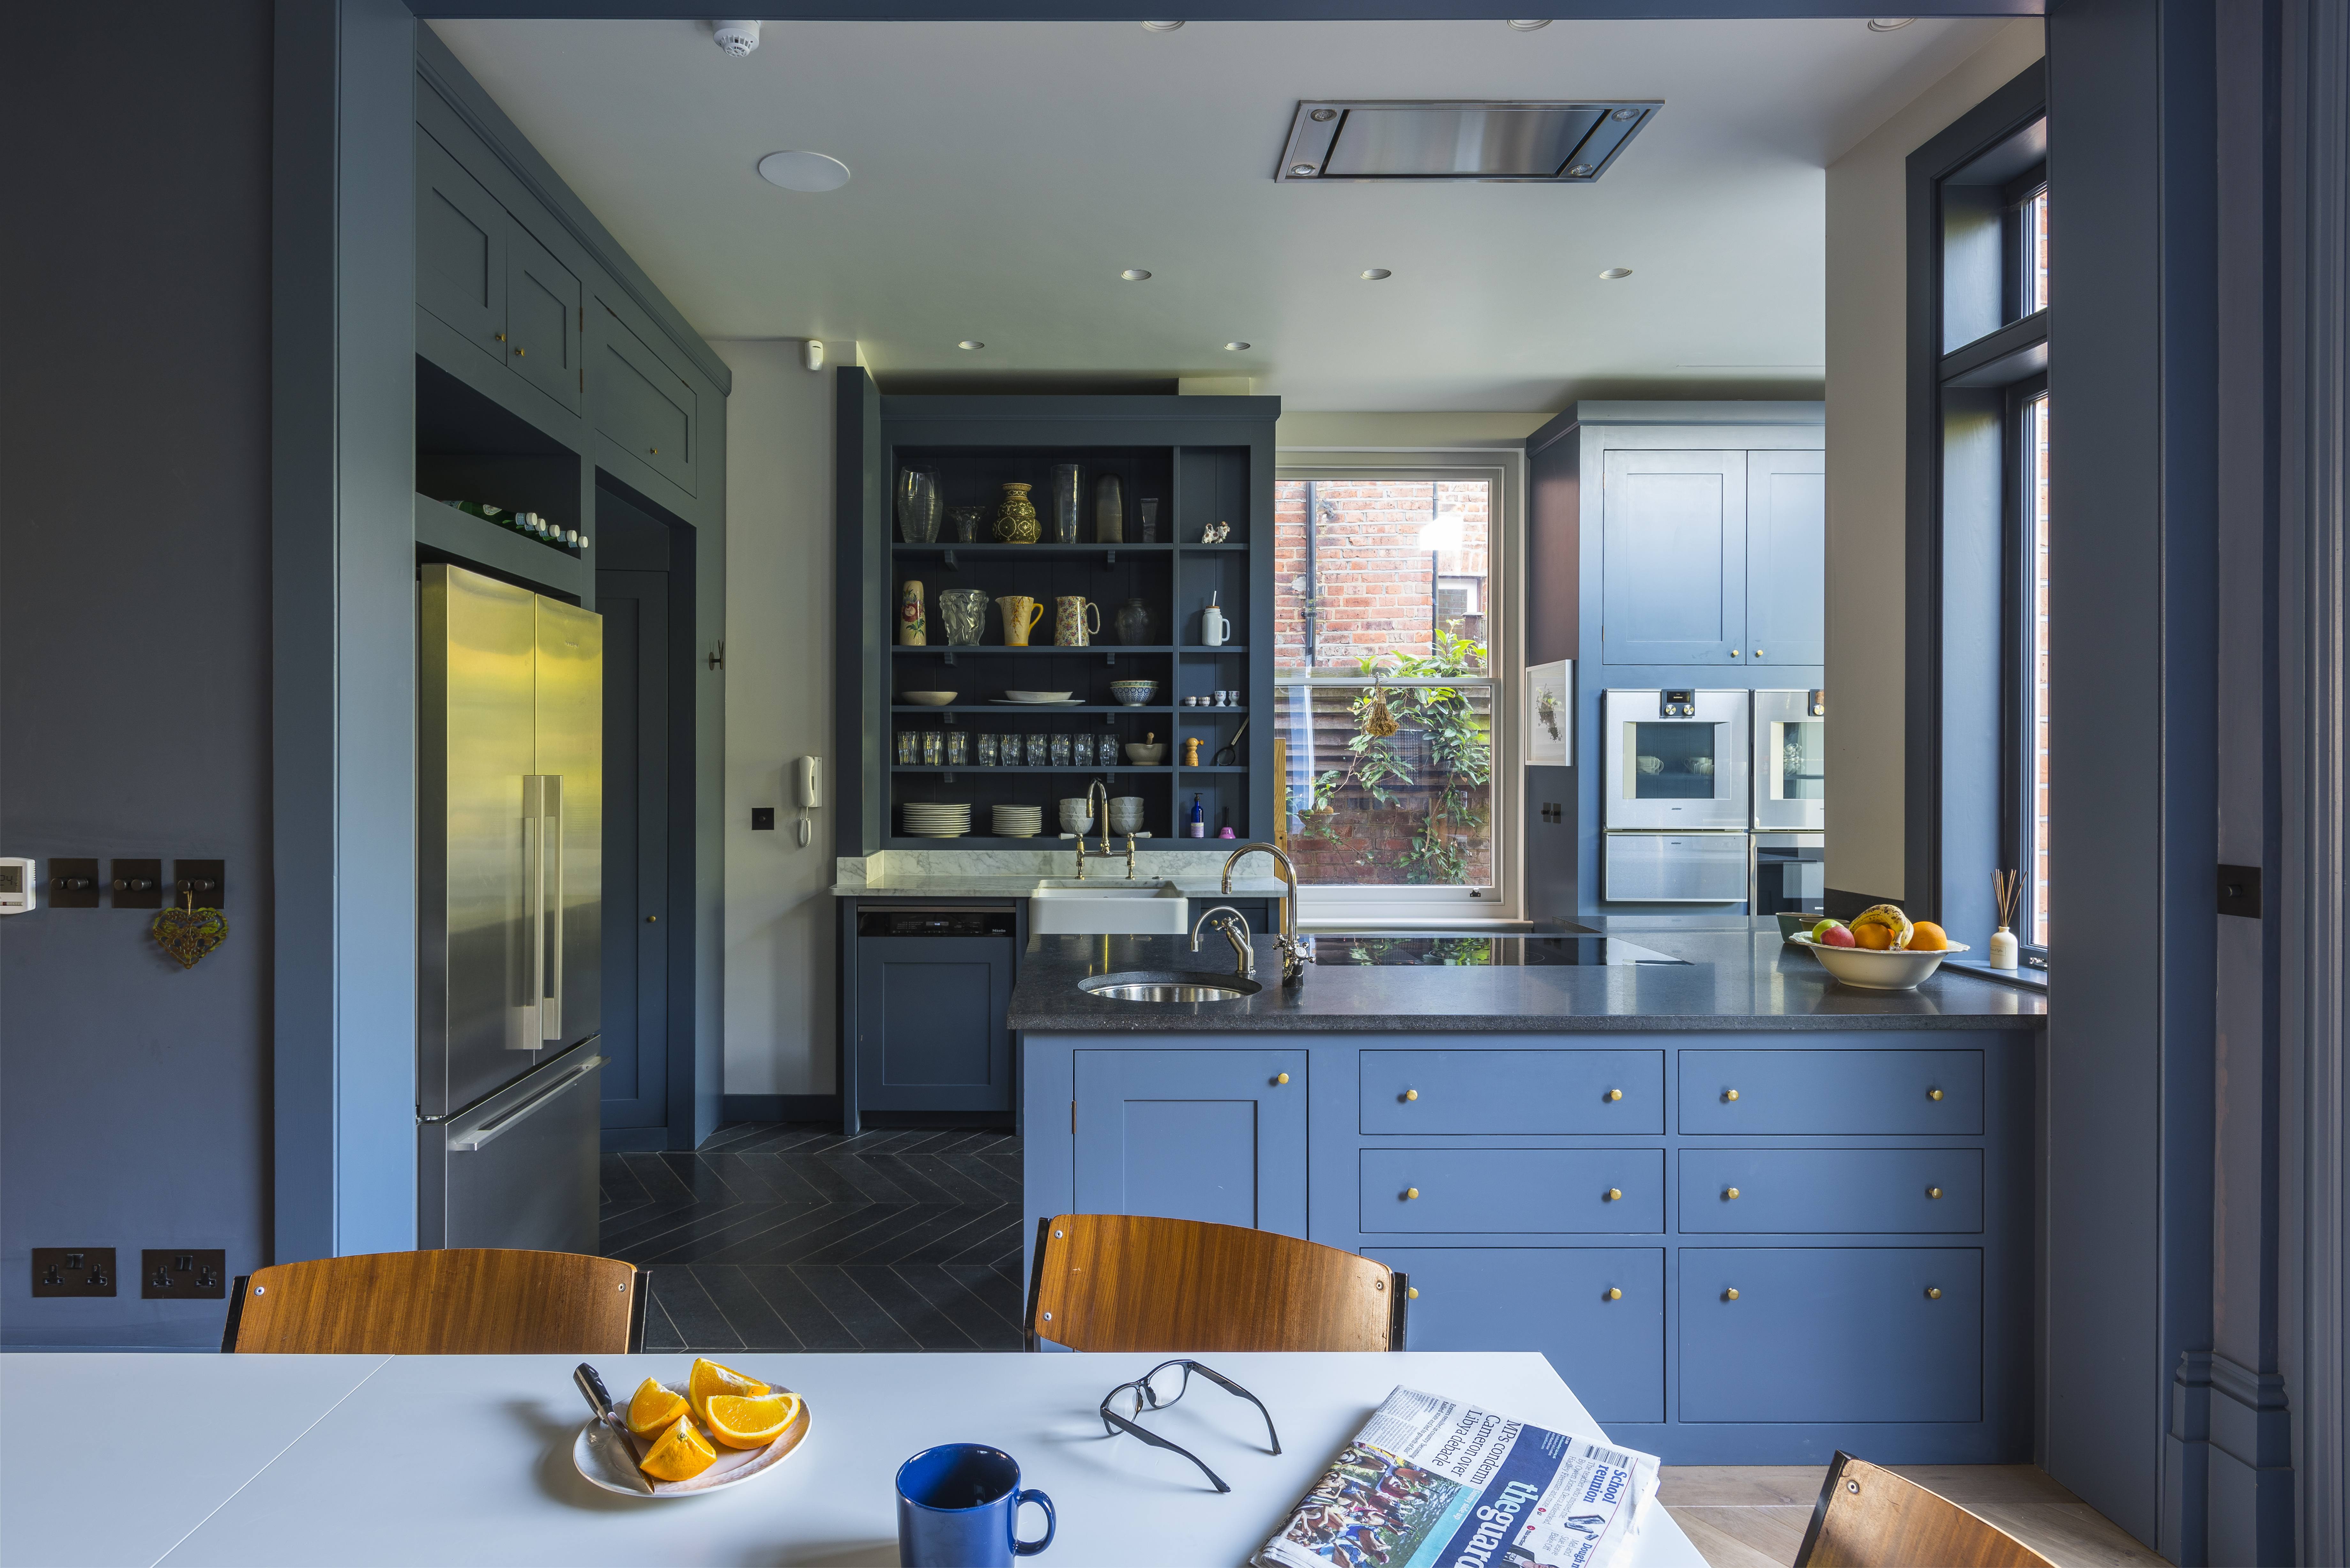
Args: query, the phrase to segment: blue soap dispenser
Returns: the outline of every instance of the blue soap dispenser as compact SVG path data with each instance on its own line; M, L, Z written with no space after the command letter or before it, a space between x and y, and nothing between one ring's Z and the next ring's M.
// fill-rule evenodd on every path
M1203 838L1206 835L1205 816L1201 794L1195 793L1189 817L1189 836L1197 838Z

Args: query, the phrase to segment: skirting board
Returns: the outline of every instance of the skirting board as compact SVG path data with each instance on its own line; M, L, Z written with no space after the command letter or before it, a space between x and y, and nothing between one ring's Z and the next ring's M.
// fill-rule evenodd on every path
M600 1151L605 1154L610 1154L661 1151L669 1147L669 1133L664 1127L643 1128L603 1128L600 1134Z

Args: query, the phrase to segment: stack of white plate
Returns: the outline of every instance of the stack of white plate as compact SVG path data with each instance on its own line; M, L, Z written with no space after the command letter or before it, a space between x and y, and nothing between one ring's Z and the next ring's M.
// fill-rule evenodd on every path
M1041 807L1012 805L997 805L993 809L993 834L998 836L1026 837L1038 836L1042 827Z
M902 806L905 830L909 836L947 838L964 836L970 832L972 809L968 804L951 805L909 803Z

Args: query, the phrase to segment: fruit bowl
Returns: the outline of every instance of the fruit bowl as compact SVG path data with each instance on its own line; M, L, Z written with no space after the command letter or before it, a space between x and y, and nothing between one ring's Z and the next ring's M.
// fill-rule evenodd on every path
M1814 941L1805 933L1789 939L1794 944L1808 949L1837 981L1858 988L1892 991L1913 989L1934 972L1946 957L1971 950L1967 944L1954 943L1942 950L1914 950L1835 947Z

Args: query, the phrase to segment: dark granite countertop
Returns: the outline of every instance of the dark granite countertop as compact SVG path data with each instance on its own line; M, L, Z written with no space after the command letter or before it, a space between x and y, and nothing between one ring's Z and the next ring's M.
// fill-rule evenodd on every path
M1233 970L1231 950L1218 939L1194 954L1182 936L1048 936L1031 939L1007 1019L1014 1031L1090 1033L1478 1033L2038 1028L2049 1006L2042 992L1944 971L1910 992L1874 992L1842 985L1806 951L1783 945L1773 923L1716 919L1711 921L1605 921L1608 935L1685 961L1681 964L1374 967L1326 962L1309 965L1302 988L1281 990L1279 953L1271 938L1255 939L1261 993L1236 1002L1147 1004L1098 999L1077 987L1088 975L1135 970L1222 977Z

